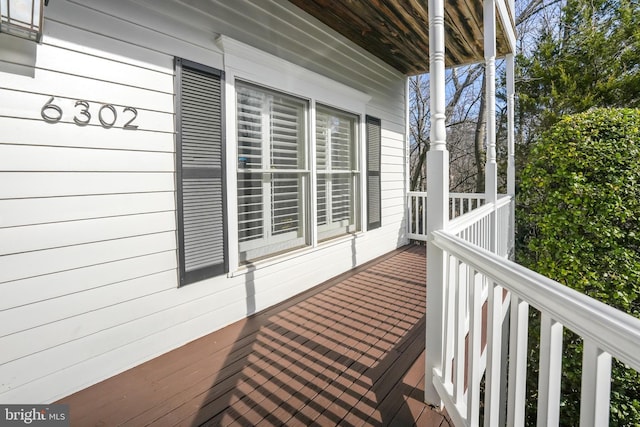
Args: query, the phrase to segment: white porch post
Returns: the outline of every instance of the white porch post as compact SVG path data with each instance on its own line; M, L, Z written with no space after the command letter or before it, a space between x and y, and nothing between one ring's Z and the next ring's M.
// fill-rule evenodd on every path
M506 65L506 82L507 104L508 161L507 170L507 194L513 198L509 208L509 215L508 248L514 248L515 240L515 195L516 191L515 184L515 89L515 54L510 54L505 57ZM513 258L513 252L508 255Z
M515 195L515 123L514 125L515 117L514 113L515 105L515 58L514 54L510 54L505 57L506 65L506 80L507 102L508 145L508 157L507 180L507 193L510 195Z
M487 203L496 203L497 199L496 127L496 98L495 94L496 54L496 7L495 0L484 0L483 8L484 40L485 72L486 90L485 94L486 108L486 147L487 153L485 169L485 195ZM501 341L502 323L502 288L490 282L489 287L487 323L487 357L484 426L498 426L500 418L500 395L502 391L502 374L503 368L501 363L502 349ZM495 208L490 218L490 248L491 252L497 253L498 223L497 212Z
M427 289L426 312L426 362L425 385L425 401L430 404L440 406L441 400L433 384L434 371L442 373L444 295L445 271L443 251L431 243L432 231L446 229L448 220L449 178L449 154L446 147L445 105L445 57L444 0L429 0L428 8L429 16L430 106L431 112L430 149L427 155L427 248Z
M496 151L496 134L495 121L496 113L495 90L496 32L496 25L495 0L484 0L483 20L484 26L484 47L486 82L486 90L485 94L486 102L486 147L487 153L485 171L485 196L488 203L495 203L497 196L497 174Z

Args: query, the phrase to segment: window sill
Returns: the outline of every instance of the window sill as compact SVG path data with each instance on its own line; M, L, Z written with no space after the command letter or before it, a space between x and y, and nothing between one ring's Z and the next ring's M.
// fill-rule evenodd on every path
M239 266L237 270L228 273L227 277L232 278L242 276L266 268L286 262L299 257L306 256L325 249L350 242L354 242L366 233L362 231L351 233L339 237L328 239L318 243L316 247L304 247L276 255L250 262L245 263Z

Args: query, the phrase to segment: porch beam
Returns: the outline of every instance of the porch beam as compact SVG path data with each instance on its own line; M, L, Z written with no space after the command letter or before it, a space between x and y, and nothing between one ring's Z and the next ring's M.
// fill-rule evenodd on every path
M434 375L442 372L443 342L443 330L445 274L445 255L442 250L432 243L433 232L446 229L448 221L449 181L449 154L446 147L445 103L445 45L444 0L429 0L429 50L431 127L430 132L430 149L427 153L426 165L428 173L427 186L428 201L427 206L427 284L426 307L426 341L425 402L437 406L441 406L442 401L434 385Z

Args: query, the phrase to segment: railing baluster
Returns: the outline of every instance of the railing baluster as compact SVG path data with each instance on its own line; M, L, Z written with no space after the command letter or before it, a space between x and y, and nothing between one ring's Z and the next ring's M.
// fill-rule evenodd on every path
M484 425L488 427L499 425L501 398L501 371L502 365L501 361L502 351L502 288L494 282L489 283L489 290L487 304L487 366L485 380L486 387L485 400Z
M587 339L584 340L583 355L580 411L580 427L593 427L608 426L609 422L610 389L611 381L611 355L600 349L594 343Z
M444 334L443 361L442 371L443 373L443 382L447 384L452 384L453 366L452 368L455 336L455 319L456 307L455 303L456 295L456 289L458 282L459 262L455 257L448 255L446 259L447 276L445 294L445 325L443 333Z
M422 204L422 210L419 212L422 212L422 227L420 227L420 234L426 238L427 236L427 196L425 195L420 198L420 200Z
M450 216L449 217L450 219L455 218L455 198L451 198L450 196L449 205L449 212Z
M483 275L470 268L471 280L469 284L471 292L470 293L469 336L467 373L467 420L470 426L477 426L479 422L480 394L480 383L482 371L480 367L481 347L482 321L482 283L484 279Z
M414 211L413 206L415 198L413 195L409 195L408 198L408 222L409 220L408 226L409 234L414 234L415 232L414 228L414 224L417 224L414 221Z
M455 354L454 361L455 365L454 372L454 389L453 387L454 401L457 404L462 403L465 387L464 381L465 371L465 338L467 333L466 326L466 310L467 276L467 267L464 263L459 263L458 268L458 286L455 287L456 295L455 332Z
M559 410L561 378L562 351L563 326L544 312L541 312L540 364L538 388L538 403L537 426L557 426L559 422Z
M508 393L507 414L507 425L510 427L517 427L524 426L525 412L525 396L526 386L528 330L529 308L529 304L512 293L511 296L511 305L509 363Z

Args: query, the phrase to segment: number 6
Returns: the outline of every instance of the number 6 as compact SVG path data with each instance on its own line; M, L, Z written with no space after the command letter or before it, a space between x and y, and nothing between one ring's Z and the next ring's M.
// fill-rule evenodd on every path
M61 120L63 114L62 109L58 106L52 103L55 97L51 96L51 97L47 102L41 109L41 115L44 120L50 123L55 123ZM58 113L56 116L50 116L45 113L46 109L51 109Z

